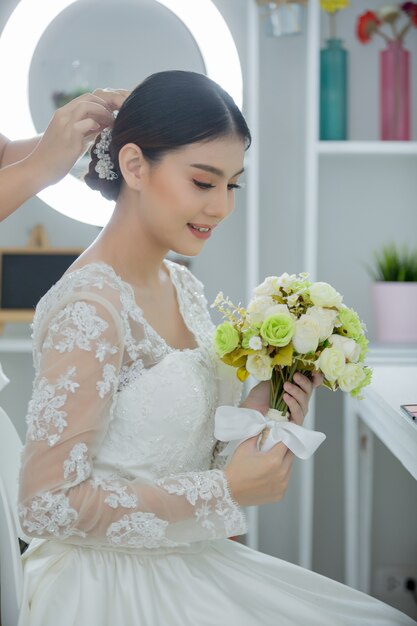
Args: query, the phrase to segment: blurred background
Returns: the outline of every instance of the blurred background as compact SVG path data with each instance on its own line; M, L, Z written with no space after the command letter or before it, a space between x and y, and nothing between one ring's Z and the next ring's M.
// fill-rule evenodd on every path
M319 47L325 48L332 33L332 16L314 1L315 13L306 3L260 2L253 0L213 0L232 34L239 55L243 79L243 111L254 125L253 157L247 153L246 189L237 192L236 210L189 267L203 281L210 304L220 289L237 303L248 301L248 275L254 276L254 266L260 282L265 276L315 270L315 279L332 283L344 296L344 302L355 309L367 325L372 345L380 347L372 301L372 277L367 267L374 265L374 254L388 244L417 246L417 29L412 27L403 40L411 58L411 123L406 147L384 147L380 135L379 52L387 45L382 37L374 36L365 46L356 35L357 16L384 7L384 2L356 0L335 14L337 34L347 55L345 94L345 136L323 137L319 124ZM78 0L60 13L47 28L37 46L30 67L28 97L36 130L42 133L55 109L65 98L97 87L132 88L153 72L172 68L207 72L198 45L182 21L156 0ZM316 399L316 427L328 436L315 457L311 569L345 583L342 394L319 389ZM386 566L405 567L417 573L417 483L398 461L376 437L374 455L373 525L372 529L371 594L391 601L378 583L378 572ZM52 246L86 248L99 233L100 227L66 217L35 197L0 225L0 247L24 247L34 225L43 224ZM33 375L29 324L5 324L0 339L0 360L11 383L2 391L1 402L24 439L26 407L31 393ZM259 510L259 550L299 564L302 478L299 461L294 464L292 480L284 500ZM0 33L17 5L17 0L2 0L0 7ZM13 100L13 90L2 83L2 99ZM256 241L248 230L255 215L258 226ZM316 20L315 38L311 36L312 19ZM410 604L396 604L411 614ZM25 41L24 31L14 54ZM405 341L400 347L406 349L413 343ZM406 401L417 402L417 380L415 396ZM217 37L214 31L210 35L215 46ZM41 12L46 2L38 3Z

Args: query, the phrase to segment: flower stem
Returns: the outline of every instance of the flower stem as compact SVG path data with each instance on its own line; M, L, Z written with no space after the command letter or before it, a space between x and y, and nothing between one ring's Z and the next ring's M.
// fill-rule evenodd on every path
M382 31L380 29L376 28L375 31L375 33L381 36L387 43L391 43L393 40L389 37Z
M330 21L330 38L334 39L337 37L336 30L336 12L332 12L334 13L329 13Z
M289 367L280 367L274 368L272 374L270 382L270 408L273 408L284 413L288 412L288 406L283 399L284 391L284 383L287 381L292 382L297 366L297 360Z
M398 36L398 41L402 42L406 33L407 33L411 26L411 21L409 21L402 29L399 33Z

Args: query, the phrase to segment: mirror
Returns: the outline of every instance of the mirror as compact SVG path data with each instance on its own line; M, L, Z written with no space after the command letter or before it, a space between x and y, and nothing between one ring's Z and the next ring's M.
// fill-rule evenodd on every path
M222 16L211 0L201 0L187 5L179 0L66 0L45 4L40 13L36 0L22 0L10 18L0 38L0 78L15 94L15 101L0 103L0 114L4 122L4 132L12 139L31 135L35 132L31 117L37 129L44 129L53 111L52 94L57 91L70 91L77 88L77 81L85 86L120 86L131 88L152 72L173 68L203 71L229 91L240 107L242 96L242 76L238 54L230 32ZM39 197L51 206L64 214L89 224L104 225L108 220L112 210L112 204L100 197L73 176L69 174L59 183L40 192ZM19 56L19 64L11 66L5 60ZM30 35L22 40L21 33L29 31L23 26L31 23ZM29 104L26 90L29 83Z

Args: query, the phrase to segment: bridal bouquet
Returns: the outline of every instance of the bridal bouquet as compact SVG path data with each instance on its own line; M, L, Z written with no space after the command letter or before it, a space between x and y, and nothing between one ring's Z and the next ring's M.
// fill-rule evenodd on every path
M235 305L220 292L211 306L217 308L227 320L216 326L213 342L216 353L223 362L236 368L237 377L243 382L251 374L259 381L270 380L270 409L268 413L268 422L288 422L288 408L283 398L285 381L291 382L296 371L308 375L315 371L321 372L324 378L323 385L333 390L339 389L359 398L361 390L370 383L372 372L364 363L368 342L365 336L366 329L355 311L342 303L342 296L329 284L322 282L310 282L306 273L291 276L286 273L278 277L274 276L266 278L262 284L255 288L253 298L246 309ZM266 428L261 443L261 448L269 433L270 428Z

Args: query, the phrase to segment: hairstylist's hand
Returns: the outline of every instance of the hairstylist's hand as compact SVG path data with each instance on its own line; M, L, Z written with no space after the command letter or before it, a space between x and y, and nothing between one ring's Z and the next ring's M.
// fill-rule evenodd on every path
M311 379L298 372L294 374L293 383L288 382L284 384L284 388L285 392L283 398L289 408L290 414L290 419L301 426L308 411L308 404L314 389L322 384L323 380L322 374L318 372L313 373ZM269 381L264 381L252 388L246 399L241 405L242 407L256 409L265 415L269 407Z
M98 89L91 93L83 94L57 110L36 147L28 158L32 162L34 173L42 182L43 187L57 182L68 173L78 159L87 149L89 144L103 128L113 125L114 119L112 111L119 109L129 94L126 90Z

